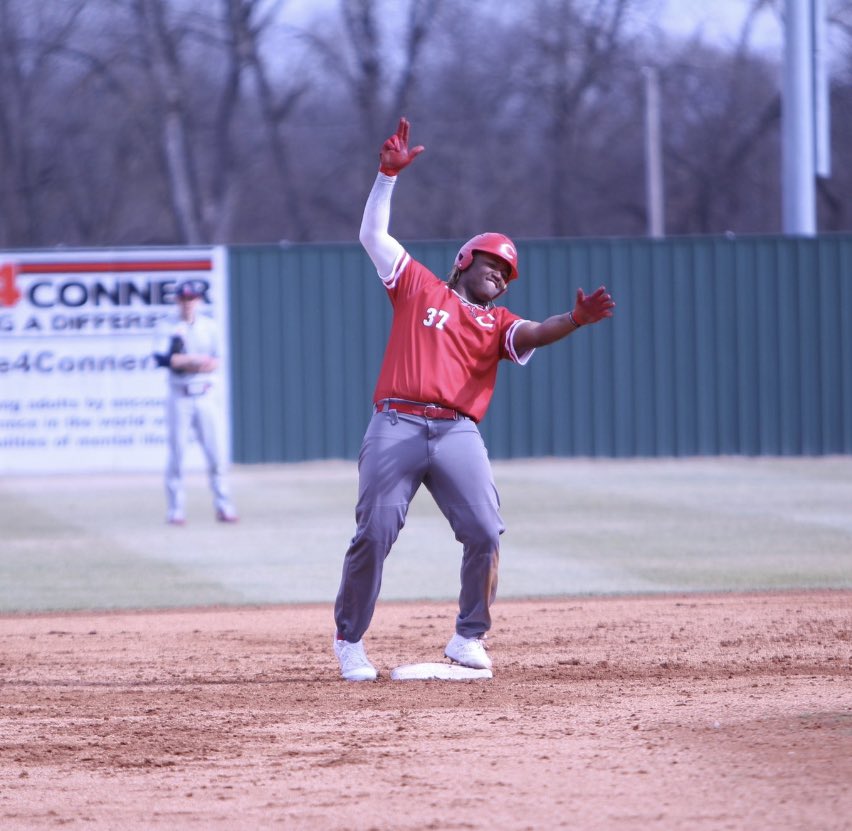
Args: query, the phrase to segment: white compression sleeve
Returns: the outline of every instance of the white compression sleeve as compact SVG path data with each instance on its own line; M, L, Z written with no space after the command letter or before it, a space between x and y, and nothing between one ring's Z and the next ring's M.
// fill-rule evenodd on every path
M379 172L366 202L359 234L359 240L374 264L381 279L391 274L396 263L404 251L402 245L389 234L390 210L391 197L397 177L390 177Z

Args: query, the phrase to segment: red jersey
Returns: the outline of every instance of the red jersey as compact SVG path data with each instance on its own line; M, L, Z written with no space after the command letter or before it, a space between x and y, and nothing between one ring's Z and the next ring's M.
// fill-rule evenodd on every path
M423 265L404 253L390 276L382 279L394 309L392 327L374 395L374 404L387 397L440 405L458 410L477 422L484 416L493 394L499 360L503 358L524 365L535 350L529 350L520 356L515 352L513 340L515 330L524 320L503 307L488 308L467 302Z

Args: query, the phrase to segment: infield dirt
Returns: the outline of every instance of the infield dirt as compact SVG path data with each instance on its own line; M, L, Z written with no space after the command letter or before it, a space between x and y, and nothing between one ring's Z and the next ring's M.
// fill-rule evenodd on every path
M5 829L49 828L521 829L849 829L852 808L852 591L827 591L498 601L490 644L496 675L490 682L389 681L389 669L403 663L440 660L455 615L452 603L380 603L366 644L382 675L375 684L341 682L331 650L331 609L326 605L0 616L0 825Z

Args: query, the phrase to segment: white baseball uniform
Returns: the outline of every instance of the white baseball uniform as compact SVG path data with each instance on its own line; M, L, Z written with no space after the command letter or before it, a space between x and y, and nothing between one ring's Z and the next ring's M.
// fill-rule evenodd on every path
M167 425L168 429L168 461L165 480L169 522L182 522L185 518L185 488L183 480L183 464L185 451L193 431L206 458L215 511L220 518L235 515L223 469L223 456L219 443L218 419L212 391L215 383L215 372L182 372L168 369ZM177 317L170 326L161 352L169 352L174 336L182 339L185 353L219 357L218 331L215 323L209 316L199 313L191 323Z

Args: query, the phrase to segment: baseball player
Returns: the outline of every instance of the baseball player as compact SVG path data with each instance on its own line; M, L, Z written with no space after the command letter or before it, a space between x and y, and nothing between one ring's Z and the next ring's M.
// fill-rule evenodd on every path
M459 612L444 656L472 669L492 667L483 639L491 626L490 607L496 597L499 542L504 527L487 451L477 427L489 404L501 358L525 366L535 350L613 314L614 302L604 286L589 295L578 289L573 309L540 322L528 321L493 303L518 276L518 254L511 240L499 233L483 233L462 245L446 283L413 259L388 232L391 198L399 173L425 149L421 146L408 148L409 123L402 117L396 132L381 147L379 171L365 206L359 238L375 266L393 307L392 327L374 394L374 410L360 450L356 532L345 555L334 613L336 628L334 648L343 678L354 681L374 680L378 673L366 655L362 638L371 622L380 589L383 563L404 524L409 504L422 483L428 488L463 547Z
M217 413L211 392L218 363L218 332L215 322L208 316L199 313L199 307L207 286L201 281L189 280L179 284L176 291L178 314L170 326L158 360L168 368L167 424L168 428L168 461L166 473L167 523L184 526L186 518L183 473L183 460L190 433L194 432L206 458L216 517L220 522L233 523L239 520L230 499L217 438Z

